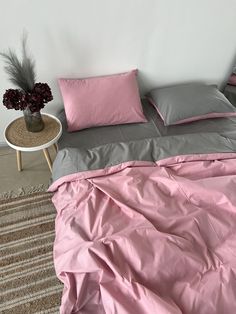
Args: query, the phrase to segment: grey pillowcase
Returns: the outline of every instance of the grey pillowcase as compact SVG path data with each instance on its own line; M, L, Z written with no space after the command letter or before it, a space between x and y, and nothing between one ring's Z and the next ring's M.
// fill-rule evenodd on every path
M218 89L216 86L197 83L193 83L189 84L184 84L168 87L154 89L146 96L155 107L160 115L166 126L168 125L179 124L209 118L223 117L236 115L236 109Z

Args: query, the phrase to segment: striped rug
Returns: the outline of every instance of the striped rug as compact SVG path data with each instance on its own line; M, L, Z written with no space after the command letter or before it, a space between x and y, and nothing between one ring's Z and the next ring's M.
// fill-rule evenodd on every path
M40 314L59 313L59 308L62 289L62 285L56 277L53 265L52 249L54 238L54 221L56 211L51 201L52 194L48 193L42 192L26 196L0 201L0 313L25 314Z

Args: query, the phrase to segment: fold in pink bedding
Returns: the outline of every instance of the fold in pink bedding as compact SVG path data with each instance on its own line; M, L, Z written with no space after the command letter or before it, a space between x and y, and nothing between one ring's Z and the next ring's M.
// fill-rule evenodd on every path
M162 166L150 164L124 168L117 172L81 179L75 179L60 185L53 198L58 214L56 220L56 237L54 247L54 257L57 276L65 283L61 307L61 314L75 313L86 314L114 313L123 314L177 314L181 313L194 314L227 314L236 313L236 159L225 159L223 160L199 160Z

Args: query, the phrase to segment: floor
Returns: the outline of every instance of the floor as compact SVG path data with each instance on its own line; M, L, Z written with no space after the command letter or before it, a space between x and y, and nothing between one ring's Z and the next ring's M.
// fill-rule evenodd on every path
M44 156L43 151L33 152L22 152L22 165L23 169L20 173L17 169L16 156L15 150L8 147L0 147L0 198L8 197L12 197L32 192L39 190L46 190L49 184L51 174ZM55 157L55 152L53 148L50 148L49 151L53 161Z

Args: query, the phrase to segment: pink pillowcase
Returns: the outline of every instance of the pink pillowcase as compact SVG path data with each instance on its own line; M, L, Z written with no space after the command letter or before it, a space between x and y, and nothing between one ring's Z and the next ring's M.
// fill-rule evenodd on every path
M236 86L236 74L232 73L234 74L231 74L230 79L229 77L228 84L231 85Z
M63 98L68 127L68 131L74 131L96 126L112 125L121 124L141 122L145 122L147 121L143 113L139 93L138 85L136 79L137 69L126 73L114 75L81 79L59 79L58 81L61 92Z

